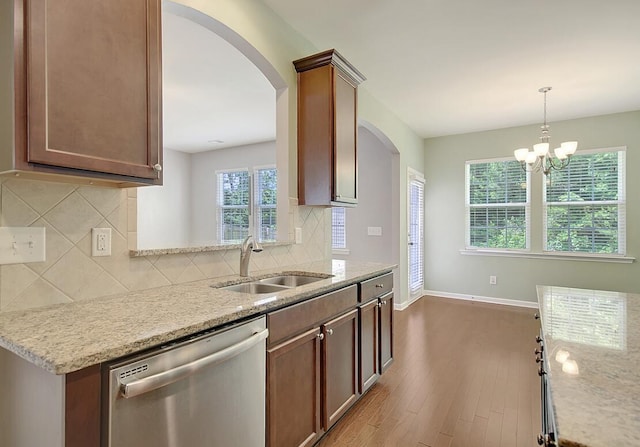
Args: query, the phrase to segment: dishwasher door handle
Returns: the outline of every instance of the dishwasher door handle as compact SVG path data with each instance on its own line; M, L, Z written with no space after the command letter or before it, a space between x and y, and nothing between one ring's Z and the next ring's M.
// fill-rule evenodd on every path
M171 369L143 378L126 383L122 383L120 386L121 395L125 398L131 398L165 386L187 377L195 373L205 367L225 362L246 351L267 338L269 333L268 328L240 342L209 355Z

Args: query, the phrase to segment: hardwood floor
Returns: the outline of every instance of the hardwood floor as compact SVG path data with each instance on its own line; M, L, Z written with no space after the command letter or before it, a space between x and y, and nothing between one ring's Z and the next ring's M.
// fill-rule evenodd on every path
M539 379L533 353L540 324L533 318L534 310L432 297L424 297L402 312L395 312L395 362L380 380L320 442L318 447L375 446L421 447L537 447L536 437L540 429Z

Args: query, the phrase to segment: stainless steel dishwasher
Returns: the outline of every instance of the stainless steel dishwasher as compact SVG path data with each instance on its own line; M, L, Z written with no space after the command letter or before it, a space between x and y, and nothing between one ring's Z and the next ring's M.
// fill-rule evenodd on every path
M265 317L261 318L158 348L142 355L107 365L103 373L104 409L102 445L106 447L263 447L265 443L265 340L268 335Z

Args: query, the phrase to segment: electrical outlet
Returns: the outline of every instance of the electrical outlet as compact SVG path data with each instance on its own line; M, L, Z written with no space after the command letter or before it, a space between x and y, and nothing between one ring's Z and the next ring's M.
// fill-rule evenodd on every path
M298 244L302 244L302 228L300 227L296 227L295 230L295 243Z
M492 285L496 285L497 283L497 277L492 275L493 276L490 276L489 280L489 284Z
M92 228L92 256L111 256L111 228Z
M367 235L370 236L382 236L382 227L367 227Z

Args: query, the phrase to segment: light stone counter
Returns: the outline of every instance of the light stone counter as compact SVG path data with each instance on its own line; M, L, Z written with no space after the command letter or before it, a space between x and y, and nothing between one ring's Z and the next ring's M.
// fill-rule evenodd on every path
M64 374L123 356L221 325L253 316L391 271L396 265L333 260L325 262L302 264L294 267L259 271L250 278L231 276L145 290L69 304L63 304L25 311L8 312L0 315L0 346L52 373ZM210 285L226 285L277 274L282 272L313 273L333 276L310 284L268 295L252 295L213 288Z
M546 365L557 427L559 446L600 447L612 447L640 446L640 294L636 294L547 286L538 286L537 291L546 353L548 361Z

